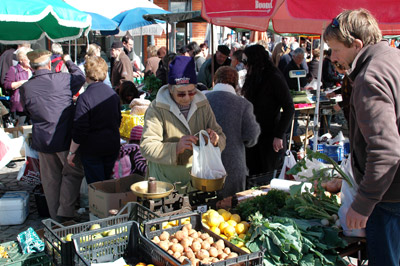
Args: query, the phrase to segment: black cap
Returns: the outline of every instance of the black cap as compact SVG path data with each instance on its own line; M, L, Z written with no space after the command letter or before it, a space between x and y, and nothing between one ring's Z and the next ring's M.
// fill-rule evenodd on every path
M122 48L123 46L122 42L120 41L114 41L111 47L112 48Z

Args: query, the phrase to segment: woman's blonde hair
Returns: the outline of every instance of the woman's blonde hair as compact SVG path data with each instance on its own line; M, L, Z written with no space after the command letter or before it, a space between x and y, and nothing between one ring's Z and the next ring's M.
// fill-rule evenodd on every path
M223 67L219 67L215 74L215 78L214 79L216 84L218 83L227 84L231 85L235 90L238 84L238 73L236 69L232 67L228 66L221 66Z
M151 45L147 47L148 56L149 58L152 57L157 57L157 50L158 50L156 46L155 45Z
M31 48L25 47L21 47L17 50L16 57L18 61L21 59L21 56L26 56L28 52L33 51Z
M323 37L325 41L336 40L342 43L347 47L351 46L355 39L358 39L362 41L364 46L371 44L375 44L382 40L382 34L379 28L378 24L376 20L368 10L362 8L355 10L346 10L339 14L328 26L325 30Z
M95 44L90 44L87 51L86 56L87 57L93 56L97 56L97 52L100 51L101 51L101 47L99 45Z
M87 57L84 65L86 77L94 81L103 81L106 79L108 68L107 64L103 58L96 56L89 56L91 57Z

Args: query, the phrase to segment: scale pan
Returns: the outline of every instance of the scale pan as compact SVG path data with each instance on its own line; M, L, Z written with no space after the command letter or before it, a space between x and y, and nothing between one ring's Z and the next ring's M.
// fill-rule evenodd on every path
M148 181L140 181L142 182L138 182L131 185L131 189L135 195L142 198L153 199L163 198L168 196L174 190L174 186L171 184L166 182L160 181L153 181L156 182L156 192L154 193L148 193Z

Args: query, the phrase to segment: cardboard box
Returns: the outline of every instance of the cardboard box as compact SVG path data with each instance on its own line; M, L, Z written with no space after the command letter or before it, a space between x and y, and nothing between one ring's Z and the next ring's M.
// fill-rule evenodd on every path
M136 174L131 175L117 179L114 179L98 182L93 183L89 185L89 211L94 215L100 218L104 218L109 216L109 209L116 209L120 210L127 202L133 201L137 201L137 198L131 190L130 187L133 184L144 180L144 177Z
M24 136L26 139L29 133L32 133L32 125L28 125L26 126L21 126L10 128L4 128L4 131L7 133L11 133L13 136L13 138L17 138L20 136Z

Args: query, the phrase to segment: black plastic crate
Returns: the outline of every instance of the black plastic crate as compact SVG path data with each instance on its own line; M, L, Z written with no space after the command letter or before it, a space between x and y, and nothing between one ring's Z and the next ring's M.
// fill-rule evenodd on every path
M262 265L263 252L255 252L250 254L226 240L222 238L210 230L204 227L201 222L201 214L196 212L195 212L167 217L163 217L148 221L144 222L145 236L150 242L154 236L160 236L163 231L167 231L171 235L182 229L183 225L181 221L187 218L190 218L190 222L195 230L207 233L214 238L214 242L215 242L221 239L224 241L226 247L230 247L231 251L238 253L238 257L225 260L213 263L207 264L205 265L219 266L223 266L234 265L239 263L244 266L251 266ZM161 252L171 260L179 266L180 262L157 245L155 245ZM177 220L179 225L166 229L162 229L162 224L166 222L173 221ZM200 263L199 266L203 265L205 264Z
M97 263L112 262L124 256L125 262L134 265L140 262L151 263L157 266L165 265L172 266L177 266L182 264L176 264L158 249L155 244L142 236L139 229L139 224L134 221L129 221L124 223L107 227L107 228L84 232L73 236L74 243L77 254L75 258L75 265L90 265L93 263ZM115 230L115 234L99 238L93 238L94 235L104 232L106 230ZM191 262L187 261L186 265L189 266Z
M246 180L246 189L250 189L254 187L258 187L264 185L269 185L272 179L274 178L278 178L281 172L281 170L277 170L269 172L255 175L248 176Z
M96 220L83 223L75 224L68 226L64 226L51 219L46 219L41 222L44 224L44 234L45 250L52 260L55 265L67 266L74 265L74 254L75 252L73 243L70 241L66 241L65 238L68 234L76 234L88 231L93 224L99 224L103 228L132 220L138 221L141 225L146 219L153 219L154 217L158 217L157 215L141 205L135 202L130 202L123 208L117 216L108 217L103 219Z

